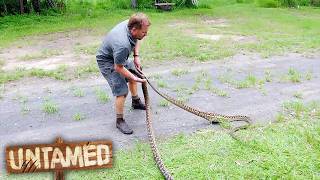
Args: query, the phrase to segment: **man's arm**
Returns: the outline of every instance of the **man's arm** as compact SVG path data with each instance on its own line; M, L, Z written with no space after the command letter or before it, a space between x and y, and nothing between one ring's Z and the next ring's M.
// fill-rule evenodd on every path
M137 42L134 49L133 48L134 63L136 67L137 68L141 70L141 66L139 56L139 52L140 44L138 40Z
M146 82L146 80L144 79L139 78L134 75L129 71L122 65L118 64L116 64L114 65L115 71L116 71L125 77L134 81L144 83L142 82Z

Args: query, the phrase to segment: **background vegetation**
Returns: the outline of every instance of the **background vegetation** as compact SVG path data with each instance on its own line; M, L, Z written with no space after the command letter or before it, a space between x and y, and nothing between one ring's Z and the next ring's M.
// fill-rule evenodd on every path
M0 0L0 16L8 15L13 14L19 14L21 10L20 9L21 2L23 5L25 13L30 13L34 12L47 14L49 10L50 11L61 13L71 12L74 10L78 10L84 7L91 10L96 9L129 9L133 6L131 0L116 0L118 1L110 0L19 0ZM175 3L177 8L187 7L202 8L211 8L215 6L232 4L237 3L252 3L258 6L267 7L294 7L296 8L300 6L320 6L320 0L231 0L227 1L223 0L198 0L197 6L193 6L190 0L161 0L158 2L166 2ZM153 0L139 0L137 8L142 9L151 9L155 8Z

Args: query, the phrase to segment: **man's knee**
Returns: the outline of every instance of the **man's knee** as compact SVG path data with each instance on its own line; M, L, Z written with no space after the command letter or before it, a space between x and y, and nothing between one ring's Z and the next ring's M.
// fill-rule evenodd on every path
M128 94L123 95L117 96L116 97L117 99L121 99L124 98L125 99L126 98Z

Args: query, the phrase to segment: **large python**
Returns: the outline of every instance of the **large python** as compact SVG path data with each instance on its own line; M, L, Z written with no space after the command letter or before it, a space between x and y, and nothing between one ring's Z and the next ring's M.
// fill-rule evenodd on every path
M238 115L233 116L220 114L212 112L205 112L187 105L181 101L179 101L163 93L156 89L147 77L146 77L142 71L138 69L134 73L140 78L146 79L146 82L142 83L142 88L144 96L146 108L146 120L149 140L154 158L159 169L165 178L168 180L174 179L170 173L166 168L162 160L159 152L157 148L153 129L152 125L150 109L150 101L147 87L147 83L148 83L155 92L168 101L185 110L196 115L205 119L212 123L220 123L224 120L228 120L229 122L236 121L243 121L249 124L247 125L240 126L232 129L229 133L234 139L238 140L234 133L239 130L247 128L251 124L251 120L248 116Z

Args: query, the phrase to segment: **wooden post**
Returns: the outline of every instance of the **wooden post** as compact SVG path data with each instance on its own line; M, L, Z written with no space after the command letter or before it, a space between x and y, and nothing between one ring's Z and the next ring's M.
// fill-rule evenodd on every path
M137 8L138 4L137 5L137 0L131 0L131 7L133 8Z
M23 0L19 0L20 4L20 13L23 14L24 12L24 7Z
M64 177L64 172L61 170L56 170L54 174L55 178L53 179L58 180L65 180ZM63 141L61 137L58 137L56 140L56 144L63 144Z

